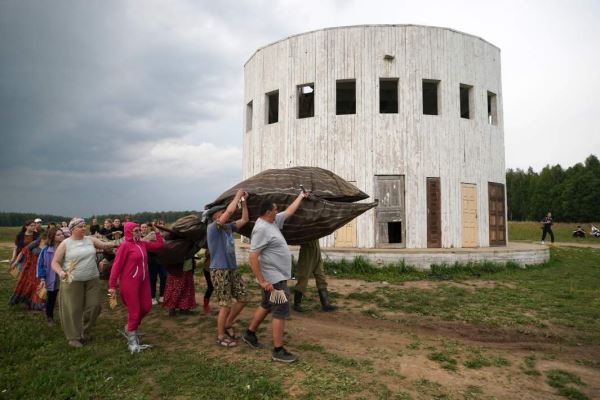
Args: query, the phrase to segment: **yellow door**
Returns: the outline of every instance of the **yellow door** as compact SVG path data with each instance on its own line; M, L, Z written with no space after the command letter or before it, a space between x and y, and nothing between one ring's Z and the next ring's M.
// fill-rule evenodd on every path
M350 222L337 230L334 235L335 235L335 247L356 247L356 236L357 232L356 227L356 218Z
M477 212L477 192L475 184L461 184L462 214L462 247L478 247L478 235Z

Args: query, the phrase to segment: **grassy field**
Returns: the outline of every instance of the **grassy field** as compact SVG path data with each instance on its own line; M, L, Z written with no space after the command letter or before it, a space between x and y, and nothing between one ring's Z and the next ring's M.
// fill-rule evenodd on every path
M300 355L300 362L290 365L275 364L269 360L269 347L258 352L244 345L228 350L214 346L215 316L199 316L168 318L164 310L154 309L142 325L143 337L156 347L136 355L127 354L125 340L115 331L125 320L124 308L102 312L92 341L81 349L69 349L59 327L47 328L42 314L6 305L16 281L6 272L6 264L0 264L0 330L0 399L50 398L55 399L349 399L529 399L552 398L585 399L600 398L600 249L552 248L550 263L523 269L514 265L480 264L436 268L430 272L420 272L402 264L377 270L362 260L327 265L333 299L342 307L338 313L320 313L313 281L305 302L308 314L292 314L285 336L289 349ZM246 276L252 299L236 327L241 332L258 301L258 287ZM268 345L270 336L266 324L259 332L259 338ZM0 246L0 259L8 259L10 248ZM198 300L205 286L201 279L197 279Z
M557 242L582 243L595 243L600 245L600 238L591 237L589 236L590 224L564 223L555 223L552 228ZM542 232L539 222L530 222L532 221L523 222L509 221L508 228L508 236L509 240L540 241ZM576 229L577 225L581 225L586 232L586 238L574 238L571 233ZM596 227L600 228L600 223L593 223ZM549 243L550 239L548 234L546 239Z

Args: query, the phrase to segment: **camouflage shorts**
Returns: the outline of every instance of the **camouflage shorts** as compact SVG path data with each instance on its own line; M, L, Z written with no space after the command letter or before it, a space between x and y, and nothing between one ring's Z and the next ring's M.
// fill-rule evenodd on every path
M248 299L248 294L245 282L239 273L235 270L223 269L211 269L210 272L211 279L214 287L214 292L217 301L220 307L230 307L232 304L234 299L239 302L246 302Z

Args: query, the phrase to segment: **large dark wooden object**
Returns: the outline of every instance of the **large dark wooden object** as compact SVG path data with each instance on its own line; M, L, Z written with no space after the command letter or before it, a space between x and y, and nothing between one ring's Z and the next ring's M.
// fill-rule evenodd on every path
M332 233L364 212L376 206L378 202L370 203L353 203L356 201L366 199L368 195L330 171L315 167L295 167L291 168L267 170L239 183L222 194L218 199L205 207L209 208L215 205L228 205L239 188L244 189L249 195L247 202L249 211L250 222L243 227L240 233L246 236L250 236L255 223L259 216L260 205L264 202L271 202L276 204L279 211L283 211L286 207L294 201L300 192L300 184L305 189L312 192L311 196L303 201L294 215L285 222L282 232L288 244L295 245L320 238ZM236 219L242 215L239 209L232 218Z
M249 238L260 213L260 205L266 201L275 203L281 212L298 197L301 185L313 194L308 198L303 200L295 214L285 222L282 233L290 246L321 238L332 233L364 212L376 206L378 202L370 203L353 203L370 197L354 186L328 170L314 167L295 167L286 169L271 169L256 175L227 190L213 202L207 205L207 209L216 205L228 205L241 187L249 194L247 201L250 221L239 232ZM183 260L190 258L201 248L206 246L206 225L198 215L190 215L177 220L166 234L164 247L156 253L162 263L171 271L180 270ZM232 217L234 221L242 216L239 208Z

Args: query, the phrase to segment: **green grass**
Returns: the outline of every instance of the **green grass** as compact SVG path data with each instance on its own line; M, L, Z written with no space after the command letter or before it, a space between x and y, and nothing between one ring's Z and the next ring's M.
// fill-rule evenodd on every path
M590 224L576 223L556 223L551 227L555 236L555 241L560 242L583 243L593 243L600 244L600 238L589 237ZM516 240L539 241L541 240L542 231L539 222L527 221L523 222L517 221L509 221L508 226L508 236L509 240ZM586 238L574 238L571 233L576 229L577 225L581 225L586 232ZM595 226L600 228L600 223L594 223ZM549 242L550 240L549 236L545 239Z
M21 228L22 227L0 227L0 242L9 242L10 244L14 243L16 235L20 232Z
M324 358L318 353L319 362L312 360L307 352L301 353L301 362L283 367L270 361L270 349L254 351L243 346L233 351L243 354L240 360L233 360L220 356L227 353L214 348L212 337L215 327L214 320L195 317L177 319L178 330L169 330L163 325L167 317L154 311L144 322L141 330L147 333L146 339L156 347L133 356L127 352L125 340L115 331L123 322L126 316L122 308L116 311L103 311L94 330L94 341L80 349L69 348L59 327L48 328L41 313L28 311L21 307L8 307L7 300L14 289L15 281L4 269L0 269L0 298L6 299L0 303L0 338L0 399L34 398L81 399L159 399L176 398L213 399L264 399L289 398L287 388L299 382L285 381L292 378L302 380L301 391L297 396L303 398L341 398L365 390L360 381L360 373L373 370L371 360L360 360L327 353ZM318 345L303 344L298 347L319 353L323 348ZM7 258L11 249L1 248L0 258ZM197 337L181 335L179 330L193 332Z
M124 319L123 309L116 312L104 311L99 320L92 343L79 350L69 349L59 328L50 329L45 326L42 315L10 306L0 301L0 394L0 398L98 398L107 399L212 398L247 399L299 398L306 399L333 398L449 398L450 394L440 384L424 378L413 382L404 377L390 365L376 364L371 357L331 353L322 344L308 342L299 337L290 339L291 350L300 355L300 362L286 366L270 363L268 349L256 352L244 347L230 350L236 357L227 357L229 350L216 349L214 344L215 318L177 318L177 328L165 328L166 317L153 312L143 325L154 348L134 356L127 353L124 339L115 332ZM370 292L358 292L347 296L364 303L365 313L379 319L390 318L388 311L396 310L415 315L424 315L447 320L459 320L490 327L514 328L518 331L534 328L556 341L575 340L579 343L597 343L600 338L600 300L597 295L600 284L600 250L567 248L552 249L550 263L523 269L515 266L490 263L433 267L431 272L415 270L403 264L378 269L361 259L341 265L329 265L341 276L400 284L407 281L422 279L440 282L431 284L431 289L404 288L400 285L387 285ZM453 342L434 343L412 335L406 351L408 356L426 355L437 364L432 367L456 371L460 367L457 379L474 372L464 363L469 360L474 368L510 366L509 360L493 353L469 349L462 355L463 348ZM574 377L560 373L546 374L548 381L558 382L557 393L568 398L585 400ZM537 364L539 353L523 359L513 369L525 375L540 375ZM0 263L0 298L8 299L15 283ZM457 287L445 281L468 281L472 279L494 281L496 285ZM481 388L474 386L462 390L465 398L485 397ZM386 385L392 377L402 382L401 390L393 393ZM595 360L581 359L576 363L591 368L600 368ZM0 248L0 259L8 258L11 248ZM258 299L258 286L249 284L253 296ZM180 337L180 330L189 332L187 336ZM377 381L379 376L387 378L388 382ZM260 335L268 336L263 325ZM0 234L11 236L1 227Z
M383 281L390 283L400 283L419 280L446 280L478 277L484 274L489 274L507 271L513 271L521 269L515 262L499 263L486 261L480 262L445 264L432 264L430 270L419 270L401 262L390 264L383 266L377 266L361 256L359 256L350 261L345 259L337 261L326 260L324 263L326 274L341 278L359 279L372 282Z
M495 287L464 288L443 284L429 291L417 288L380 287L371 292L357 292L350 294L348 298L363 301L379 309L398 310L417 315L438 317L447 320L456 320L496 327L532 327L542 330L548 330L548 334L557 335L556 331L549 332L549 324L565 328L582 341L600 340L600 299L597 295L597 289L600 285L600 249L557 248L551 250L551 261L545 264L522 269L509 266L497 269L486 266L487 272L478 273L480 279L497 281ZM458 266L446 269L444 273L456 281L476 271L473 266L466 268ZM404 281L400 273L397 281Z
M441 368L452 371L458 371L457 365L457 361L450 352L444 351L438 351L431 353L427 356L429 360L435 361L440 364Z
M581 380L580 377L573 373L565 370L554 369L552 370L546 371L547 383L551 386L557 389L560 395L573 400L585 400L589 398L571 385L586 386Z
M114 399L132 398L143 399L182 396L201 398L259 399L280 397L285 394L280 373L269 364L254 357L241 362L230 362L218 358L198 345L188 352L182 348L169 349L159 346L136 355L128 354L123 338L116 333L116 326L122 322L123 315L117 315L104 311L94 332L94 340L82 349L69 349L60 328L49 329L45 324L41 313L27 311L20 307L11 307L3 300L0 304L0 318L3 322L0 326L0 398L63 398L86 399L91 398ZM16 282L3 271L0 275L0 297L7 300ZM177 342L177 335L162 334L161 339L170 343ZM220 386L214 382L224 382Z

